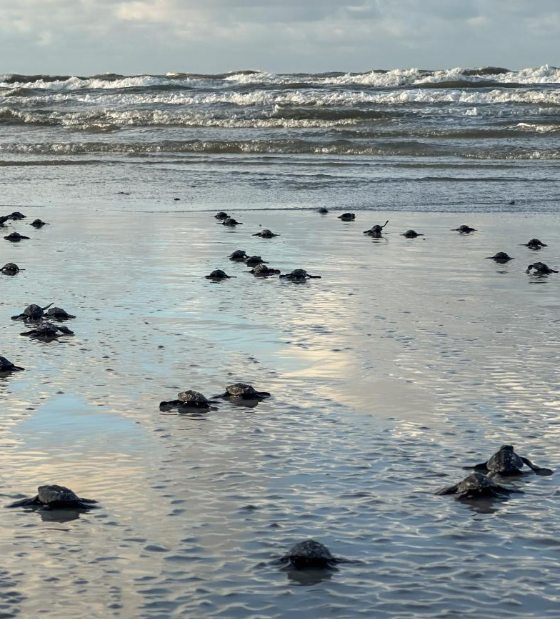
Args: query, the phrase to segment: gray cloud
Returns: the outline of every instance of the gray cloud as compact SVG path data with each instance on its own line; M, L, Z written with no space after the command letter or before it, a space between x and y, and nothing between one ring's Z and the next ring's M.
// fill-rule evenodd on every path
M37 72L82 74L109 71L128 73L145 72L164 72L169 70L211 72L251 67L274 71L366 70L371 68L472 66L486 64L497 64L517 68L547 63L560 65L560 3L556 0L334 0L17 0L0 0L0 56L3 60L2 72Z

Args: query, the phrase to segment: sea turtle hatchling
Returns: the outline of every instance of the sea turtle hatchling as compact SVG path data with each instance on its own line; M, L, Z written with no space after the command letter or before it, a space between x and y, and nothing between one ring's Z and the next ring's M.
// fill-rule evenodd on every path
M548 275L554 273L558 273L558 271L550 268L545 263L539 262L533 263L535 264L530 264L526 270L526 274L531 274L533 270L535 276L536 275L540 276L544 275Z
M248 267L253 267L259 264L264 264L268 261L264 261L261 256L255 255L246 258L245 263Z
M235 276L230 276L226 274L223 270L218 269L213 271L212 271L209 275L205 276L206 279L214 281L219 281L231 278Z
M456 229L452 229L452 231L455 231L460 233L461 234L465 234L467 235L477 231L477 229L475 229L465 224L460 226Z
M19 242L22 240L30 239L30 237L28 237L17 232L13 232L3 238L11 242Z
M293 282L304 282L309 279L320 279L322 276L316 276L309 274L306 270L302 269L296 269L287 274L280 275L280 278L288 279Z
M35 340L39 340L43 342L50 342L64 335L72 335L75 333L65 326L58 326L45 321L35 326L31 330L20 333L21 336L25 336Z
M243 383L236 383L226 387L226 392L215 397L240 401L247 400L249 401L262 400L271 396L271 394L267 392L256 391L251 385Z
M23 320L24 322L41 320L44 316L46 310L54 304L51 303L44 307L42 307L36 304L31 304L25 308L23 312L17 315L11 317L12 320Z
M533 464L530 460L515 453L513 445L503 445L488 461L471 467L465 467L465 469L474 469L478 471L487 472L489 476L497 475L504 476L513 476L522 474L521 470L525 465L538 475L552 475L553 471L547 468L541 468Z
M11 372L22 371L25 369L15 365L10 361L6 358L0 355L0 375L11 373Z
M253 236L257 236L259 237L268 239L276 237L281 235L279 235L274 233L270 230L268 229L263 229L263 230L259 232L252 235Z
M344 213L339 216L338 215L338 219L341 219L341 221L346 221L344 222L350 221L354 221L356 217L354 213Z
M23 507L37 508L45 510L64 509L70 509L87 510L93 508L93 504L97 504L96 500L87 499L78 497L74 492L67 488L59 485L43 485L38 488L38 493L36 496L17 501L7 506L8 508Z
M243 223L238 221L231 217L228 217L222 221L222 225L230 227L234 227Z
M378 238L382 237L382 233L384 228L389 222L389 220L388 220L382 225L376 224L369 229L363 232L368 235L372 236L374 238Z
M26 218L28 216L26 216L22 213L18 211L15 211L6 217L11 220L21 220Z
M38 229L43 227L44 226L48 224L40 219L35 219L30 225Z
M297 570L314 569L326 569L331 568L341 561L335 558L326 546L312 539L295 544L285 555L280 558L280 562L285 563L287 567L291 567Z
M228 218L229 217L227 213L223 211L221 211L217 213L216 214L214 217L219 220L224 220Z
M178 394L178 398L176 400L168 401L162 401L159 408L163 411L167 411L174 408L183 409L192 409L209 410L215 401L207 399L202 393L192 390L186 390Z
M410 229L401 235L408 239L414 239L420 236L425 236L421 233L417 233L414 229Z
M264 263L259 263L249 272L258 277L266 277L280 274L280 270L276 269L270 268Z
M68 314L64 309L57 307L49 308L46 314L48 318L59 321L63 321L73 319L77 316Z
M9 275L12 276L17 274L21 270L17 264L13 263L7 263L2 267L0 271L5 275Z
M506 263L510 261L515 259L507 254L508 253L503 252L499 252L494 255L485 258L488 259L493 260L498 263Z
M321 207L316 210L318 214L325 215L329 213L329 211L328 209L324 207Z
M547 245L536 238L532 238L530 241L525 244L520 244L532 250L539 250L543 248L544 247L548 247Z
M512 493L524 493L518 490L504 487L496 483L488 477L480 473L473 473L457 484L443 488L436 492L437 495L445 495L452 494L456 495L457 499L499 498L503 498Z
M236 262L245 262L246 259L247 261L248 256L244 250L235 250L230 256L229 254L229 259Z

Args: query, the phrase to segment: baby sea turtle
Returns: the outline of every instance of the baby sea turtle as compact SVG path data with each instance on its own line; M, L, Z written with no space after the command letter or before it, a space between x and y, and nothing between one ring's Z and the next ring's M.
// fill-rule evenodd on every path
M327 569L332 567L340 561L332 555L328 548L322 544L314 540L306 540L295 545L279 560L289 566L297 570L314 569Z
M244 250L236 250L229 256L230 260L240 262L244 262L248 257L248 256Z
M525 244L520 244L527 247L532 250L539 250L544 247L549 247L538 239L534 238L529 241L529 242Z
M51 303L44 307L40 307L40 306L36 304L32 304L26 307L22 313L11 317L13 320L34 321L42 319L44 315L44 311L51 307L53 304Z
M258 256L254 255L256 256L251 256L246 259L245 262L247 266L252 267L253 267L259 264L263 264L267 262L263 260L261 256Z
M9 216L0 216L0 227L5 227L5 222L6 222L10 219Z
M364 235L365 234L369 235L375 238L380 238L382 235L383 228L389 223L389 219L382 225L377 224L371 227L371 229L364 231Z
M8 219L15 220L21 220L26 218L26 216L20 212L18 211L14 211L16 212L12 212L8 217Z
M13 276L11 275L16 275L20 270L20 269L17 264L13 263L8 263L3 266L1 270L0 270L3 274Z
M221 222L225 226L234 227L238 225L243 224L231 217L228 217Z
M259 263L249 272L258 277L265 277L280 274L280 270L269 268L265 263Z
M322 207L317 209L317 213L324 215L329 213L328 209L324 207Z
M45 485L38 487L38 493L36 496L17 501L7 506L8 508L23 507L32 507L49 510L66 508L86 510L92 508L97 501L78 497L74 492L65 487L57 485Z
M224 220L228 218L229 217L227 213L222 211L219 211L214 217L219 220Z
M72 319L76 318L75 315L71 315L67 313L63 308L53 307L48 309L47 314L46 312L48 318L53 319L59 321L63 321Z
M459 234L469 234L478 230L466 225L462 225L457 229L452 229L452 231L456 231L461 233Z
M535 465L528 459L520 456L516 454L512 445L504 445L486 462L471 467L478 471L488 472L490 476L494 475L511 476L522 474L521 470L525 464L533 471L539 475L551 475L553 471L546 468L541 468Z
M535 275L546 275L554 273L558 273L558 271L550 268L544 263L540 262L536 262L536 263L529 265L525 272L529 275L533 269Z
M162 401L160 404L160 409L166 411L173 408L191 408L208 410L215 401L209 400L201 393L193 390L186 390L178 394L177 400L169 401Z
M233 276L229 276L222 270L218 269L211 272L209 275L205 276L206 279L217 281L231 278Z
M285 278L291 281L296 282L303 282L310 278L315 279L320 279L322 276L314 276L309 274L303 269L296 269L291 272L287 274L281 275L280 278Z
M524 493L515 489L510 489L497 484L488 477L480 473L473 473L457 484L443 488L436 492L437 495L444 495L453 494L457 496L457 499L472 499L488 497L501 498L507 496L511 493Z
M35 219L30 225L38 229L43 227L44 226L48 224L40 219Z
M251 385L242 383L236 383L226 387L226 392L216 397L220 398L236 400L262 400L271 396L271 394L267 392L261 392L254 389Z
M341 215L337 217L343 221L354 221L356 216L355 215L354 213L344 213Z
M17 232L13 232L3 238L11 242L18 242L22 240L29 239L31 239L28 237L21 234Z
M0 374L6 374L17 371L23 371L24 369L23 367L19 367L10 362L7 358L0 356Z
M411 239L412 239L416 238L420 236L425 236L421 233L418 233L415 231L411 229L401 234L406 238Z
M490 259L493 260L498 263L506 263L510 261L510 260L514 260L514 258L509 256L507 253L503 252L499 252L494 255L495 256L486 257L486 259Z
M275 237L279 235L272 232L272 231L268 229L264 229L258 233L253 234L252 236L258 236L262 238L267 238L267 239Z
M65 326L57 326L48 322L43 322L28 331L20 333L20 335L45 342L50 342L64 335L72 335L75 333Z

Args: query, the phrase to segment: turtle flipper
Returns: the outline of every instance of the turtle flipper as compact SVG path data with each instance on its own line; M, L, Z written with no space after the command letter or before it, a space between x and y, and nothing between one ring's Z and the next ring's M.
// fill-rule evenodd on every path
M26 498L22 500L19 500L10 504L5 507L9 508L15 508L20 507L35 506L39 504L38 496L37 496L30 498Z
M456 484L451 486L445 487L435 492L436 495L443 495L454 494L457 492L459 484Z
M529 459L522 457L520 457L524 464L528 466L532 471L538 475L545 476L551 475L554 473L553 470L546 468L541 468L537 466L534 465Z
M484 471L484 472L488 471L487 463L485 462L472 466L466 466L461 469L463 469L467 470L473 469L477 471Z

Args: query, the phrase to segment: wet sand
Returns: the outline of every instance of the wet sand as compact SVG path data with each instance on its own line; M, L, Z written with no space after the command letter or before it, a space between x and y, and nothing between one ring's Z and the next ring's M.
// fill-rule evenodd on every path
M172 204L167 212L91 210L84 204L71 207L23 208L29 219L10 227L33 238L15 245L0 239L0 263L15 262L26 270L14 277L1 276L2 354L27 370L0 380L1 421L1 492L3 503L34 493L38 484L59 483L100 502L100 509L64 522L21 510L0 510L0 617L37 617L558 617L560 557L556 476L541 479L529 474L512 483L526 492L506 502L469 506L432 492L465 476L460 466L482 461L503 443L511 443L537 464L557 469L560 399L558 362L560 275L537 279L523 272L536 259L558 269L560 220L557 215L380 213L359 212L355 223L304 211L235 211L243 225L232 231L216 223L211 212L185 212ZM213 396L233 381L246 381L274 396L251 409L223 402L218 410L199 415L162 414L157 406L188 387ZM20 337L21 323L9 319L30 303L53 303L78 316L68 324L76 335L46 345ZM354 561L331 573L283 573L271 562L296 542L310 536L326 544L334 554ZM257 279L225 257L237 248L259 255L284 272L300 266L323 278L300 285L273 279ZM361 231L390 219L385 240L372 241ZM212 284L202 277L218 267L237 278ZM518 245L535 236L550 246L536 253ZM249 236L262 225L282 235L272 241ZM484 258L501 250L517 258L504 266ZM480 231L464 238L449 230L467 222ZM398 234L412 227L426 237L408 241ZM26 224L36 216L51 223L38 232Z

